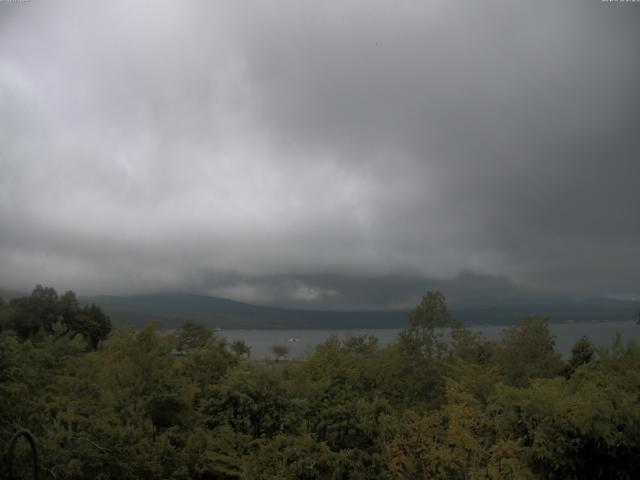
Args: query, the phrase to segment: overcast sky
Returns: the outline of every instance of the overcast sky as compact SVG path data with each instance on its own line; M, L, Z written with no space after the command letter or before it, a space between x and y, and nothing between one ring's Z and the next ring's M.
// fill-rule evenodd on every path
M604 3L599 0L409 1L162 1L32 2L0 2L0 288L29 290L38 282L84 294L189 291L268 304L332 308L383 308L415 304L424 290L439 288L457 304L490 304L551 295L640 295L640 3Z

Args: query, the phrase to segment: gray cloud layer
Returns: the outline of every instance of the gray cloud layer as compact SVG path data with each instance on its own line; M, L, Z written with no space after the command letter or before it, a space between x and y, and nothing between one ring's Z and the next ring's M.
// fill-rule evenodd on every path
M437 286L467 304L537 294L640 294L640 186L640 28L640 6L596 1L466 2L299 2L34 2L0 4L0 286L24 289L39 281L87 293L189 290L275 304L386 307L414 303L422 290Z

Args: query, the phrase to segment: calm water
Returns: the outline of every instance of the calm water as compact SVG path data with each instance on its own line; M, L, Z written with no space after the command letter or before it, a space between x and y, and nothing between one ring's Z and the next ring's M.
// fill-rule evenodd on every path
M272 358L271 347L277 344L287 345L290 349L289 358L301 358L316 345L322 343L333 334L343 339L344 337L368 334L377 337L381 346L388 345L396 339L401 329L358 329L356 330L227 330L220 333L229 341L243 340L252 348L252 358L258 359L267 358ZM640 342L640 326L633 322L604 322L598 323L549 324L550 329L556 338L556 349L567 357L574 343L583 336L587 336L593 343L599 346L606 346L611 344L617 334L620 334L623 340L636 339ZM480 333L487 339L498 340L502 337L505 326L477 326L471 327L472 331Z

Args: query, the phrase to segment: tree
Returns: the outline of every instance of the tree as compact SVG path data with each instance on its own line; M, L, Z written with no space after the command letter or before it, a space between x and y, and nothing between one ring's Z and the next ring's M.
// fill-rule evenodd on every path
M81 307L74 291L68 291L59 297L54 288L37 285L30 296L13 298L3 310L1 317L5 318L4 324L14 329L19 338L24 339L31 338L41 332L47 335L81 334L87 341L93 350L97 349L98 342L107 338L111 330L111 323L109 317L97 306L93 304ZM54 332L55 323L61 323L65 327L62 331Z
M227 371L238 363L238 359L227 349L227 344L225 340L217 340L209 340L205 346L196 349L184 360L184 367L190 378L199 388L202 394L206 395L212 382L218 381Z
M640 459L637 453L640 448L640 412L638 408L638 392L640 388L640 348L630 343L627 347L616 345L609 351L601 350L599 361L589 363L587 368L579 368L568 380L562 377L534 380L528 388L512 388L499 386L493 400L495 405L491 408L497 429L504 436L521 439L521 443L527 447L529 463L537 478L554 479L635 479L640 469Z
M416 402L423 403L431 408L439 405L444 399L444 375L447 369L447 361L446 354L450 348L445 338L443 328L452 326L457 323L448 312L445 296L439 292L427 292L420 301L421 302L409 311L409 327L400 333L398 341L387 350L382 367L385 371L385 388L391 397L395 397L395 403L401 402L407 406Z
M349 336L342 342L345 350L351 353L364 354L370 354L376 352L379 343L378 338L371 335L366 334L364 335Z
M419 304L412 308L409 313L409 319L411 328L421 328L431 330L440 327L450 326L452 319L448 312L446 301L446 297L442 293L435 291L429 291L424 295Z
M423 297L419 304L410 310L409 315L409 328L402 332L399 339L406 349L413 351L413 354L426 358L430 358L442 354L446 348L446 344L442 339L442 334L439 334L436 329L452 326L454 322L447 309L446 300L445 296L439 292L427 292Z
M576 342L571 351L571 357L568 363L567 372L569 375L573 374L578 367L592 361L595 356L595 346L584 336Z
M51 334L53 325L59 318L59 297L55 289L51 287L44 287L41 285L37 285L29 297L29 301L31 308L31 312L39 318L42 327L47 333Z
M490 363L495 354L496 346L496 342L483 339L480 334L471 332L468 328L459 322L455 321L451 329L451 344L452 354L467 362L482 365L486 365Z
M77 321L81 308L75 293L72 291L68 291L60 296L58 304L58 312L62 319L62 323L67 327L68 331L77 332L78 328Z
M247 345L245 341L241 340L235 340L230 346L231 350L238 356L240 357L246 354L249 359L251 352L251 347Z
M447 403L438 410L421 416L410 418L407 430L394 438L387 444L388 470L395 479L534 479L527 465L526 449L518 441L511 438L502 438L493 425L493 416L487 414L482 403L477 400L464 384L449 380L447 387Z
M99 342L106 339L111 331L111 322L109 317L97 306L92 304L82 308L79 312L75 324L75 332L84 336L93 350L97 350Z
M529 316L521 319L512 327L506 330L498 355L499 363L505 375L504 381L508 385L518 387L526 387L532 378L550 378L556 376L563 370L564 366L561 356L555 349L555 339L549 330L545 318Z
M278 362L281 358L285 358L289 355L290 351L289 347L286 345L280 344L276 344L271 347L271 352L275 355L276 359Z
M6 328L9 318L9 309L8 309L6 304L2 298L0 296L0 332L1 332Z
M269 480L290 479L301 479L308 480L334 478L347 478L345 474L340 475L339 456L333 452L323 443L318 442L309 435L298 436L294 435L277 435L272 440L260 442L256 453L248 456L244 466L244 478L249 478Z
M244 362L232 370L213 388L203 409L207 417L206 423L211 430L228 424L236 432L255 437L272 437L280 433L291 434L299 433L304 421L304 403L293 396L288 384L284 380L281 370L252 362Z
M11 299L8 305L9 313L8 325L14 329L19 337L24 340L33 336L42 330L48 334L52 333L53 324L59 319L59 298L54 288L37 285L31 294L26 297L19 297Z
M189 350L205 346L212 337L213 333L209 328L199 323L192 321L186 321L178 331L178 347L183 350Z

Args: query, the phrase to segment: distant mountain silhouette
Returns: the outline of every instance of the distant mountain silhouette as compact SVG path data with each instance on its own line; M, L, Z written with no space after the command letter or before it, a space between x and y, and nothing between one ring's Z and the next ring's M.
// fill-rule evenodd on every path
M330 311L291 309L258 306L211 296L184 294L159 294L154 295L82 297L81 301L85 303L96 303L110 315L115 325L139 325L153 321L166 328L176 328L186 320L195 320L210 326L226 329L259 329L263 328L282 329L357 329L402 328L408 325L407 311ZM634 321L640 308L640 301L601 299L587 299L578 301L568 300L545 305L481 308L452 309L450 313L467 325L490 324L511 324L524 315L538 315L549 316L552 322Z
M283 328L302 329L325 328L330 329L353 328L399 328L407 325L407 313L399 311L353 311L345 312L291 309L258 306L211 296L183 294L167 294L163 295L109 296L84 297L80 300L86 303L95 303L104 309L111 317L114 324L140 324L156 320L161 326L172 328L179 326L186 320L195 320L214 327L228 328Z

